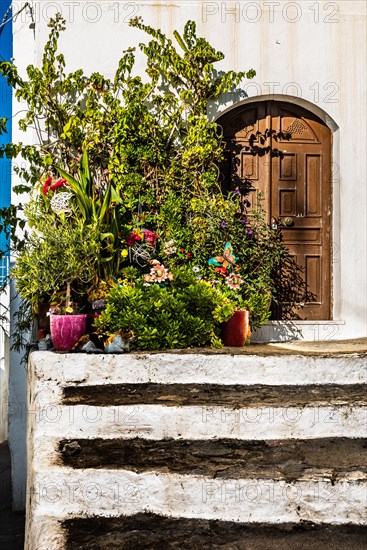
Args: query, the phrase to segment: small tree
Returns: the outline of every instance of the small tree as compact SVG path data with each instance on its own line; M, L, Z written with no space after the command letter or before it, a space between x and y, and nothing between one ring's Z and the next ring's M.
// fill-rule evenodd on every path
M176 44L159 30L146 25L137 17L129 23L149 35L150 40L139 45L146 58L146 80L133 74L135 56L133 47L124 52L113 79L109 79L98 73L87 76L80 70L65 74L65 57L58 51L58 37L65 27L65 22L59 14L49 22L50 32L40 67L28 66L26 79L21 78L15 65L7 62L0 63L0 72L14 88L16 97L27 105L26 114L19 123L21 129L34 128L38 139L36 145L10 144L0 147L0 154L13 158L21 157L28 162L27 167L14 167L23 182L14 191L31 193L25 212L34 234L26 231L21 239L15 231L26 222L20 216L23 205L1 210L1 229L11 235L13 246L19 255L18 266L13 270L26 312L30 301L35 312L40 301L49 299L67 285L80 295L86 295L97 281L108 276L119 277L132 258L126 249L130 232L148 230L160 239L152 250L163 260L167 241L176 241L181 252L168 260L177 268L189 260L201 268L206 277L210 277L208 258L221 254L226 241L231 240L237 260L236 269L242 270L245 281L239 298L250 304L256 302L259 313L253 322L262 323L267 319L269 296L273 289L270 269L287 253L281 245L280 236L265 224L260 212L254 214L245 228L243 206L238 194L223 195L219 182L219 165L223 157L223 143L217 125L208 121L208 104L238 86L242 79L254 77L255 70L217 72L213 66L225 57L204 39L197 36L195 22L187 21L183 33L173 32ZM72 195L66 211L52 209L49 192L65 192L59 187L67 186ZM51 260L47 279L47 258ZM63 183L55 181L61 175Z

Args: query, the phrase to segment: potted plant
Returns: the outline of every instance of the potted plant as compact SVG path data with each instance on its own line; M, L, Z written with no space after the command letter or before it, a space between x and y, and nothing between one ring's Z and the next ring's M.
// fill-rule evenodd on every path
M89 78L79 71L65 75L63 55L57 52L57 41L65 23L58 14L50 23L51 30L40 68L29 67L29 80L23 80L13 64L0 62L0 71L28 106L21 128L33 125L39 130L39 145L32 147L14 144L5 151L10 156L22 155L29 163L29 169L20 170L24 183L18 191L32 193L24 211L29 228L22 240L16 240L16 224L24 228L25 220L18 220L11 209L2 226L11 229L19 260L12 272L27 313L35 314L62 294L83 307L82 312L87 313L93 302L106 299L106 307L95 324L110 336L122 329L135 332L135 349L157 349L168 346L220 344L220 327L237 309L249 311L252 329L269 319L269 297L276 298L274 272L288 253L282 245L280 232L267 226L262 208L246 212L246 187L223 192L218 176L218 167L223 159L224 145L216 124L209 121L207 114L209 102L236 88L243 78L253 78L254 71L216 73L213 64L223 59L223 54L197 35L195 23L188 20L182 36L175 31L176 45L160 31L147 26L137 17L129 23L150 36L150 41L139 46L147 58L147 80L133 75L134 53L129 49L120 61L113 80L94 72ZM107 291L98 287L101 281L119 283ZM162 89L171 89L172 93L162 94ZM188 273L191 283L184 283ZM176 319L179 311L183 320Z
M71 287L70 283L67 283L67 294L65 304L57 303L52 303L52 304L49 310L50 322L50 330L53 347L57 351L71 351L83 335L85 335L87 331L87 322L88 314L78 312L78 308L73 304L70 298L71 292Z
M220 347L222 343L220 337L221 324L233 314L235 306L222 292L205 281L197 280L194 272L189 267L180 267L171 272L159 260L153 260L148 267L148 272L133 282L117 285L111 290L106 299L107 305L95 323L98 332L104 334L109 342L114 334L133 334L132 349L151 350L206 346Z

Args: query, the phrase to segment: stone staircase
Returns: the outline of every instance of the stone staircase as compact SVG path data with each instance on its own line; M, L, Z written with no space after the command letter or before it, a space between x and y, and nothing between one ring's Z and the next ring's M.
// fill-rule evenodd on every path
M111 355L58 354L49 352L36 352L31 355L29 369L28 495L26 545L27 550L89 549L232 549L353 549L366 548L367 428L366 351L336 352L325 349L290 349L280 345L190 352Z

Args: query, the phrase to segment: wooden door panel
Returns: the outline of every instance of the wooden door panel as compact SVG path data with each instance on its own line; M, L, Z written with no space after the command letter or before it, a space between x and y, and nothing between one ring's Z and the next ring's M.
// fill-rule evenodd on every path
M285 108L273 101L269 107L272 114L272 130L281 133L281 138L276 144L279 156L273 158L271 178L269 185L272 196L272 216L284 223L291 221L291 225L283 228L284 243L295 257L298 265L304 270L303 277L308 287L309 297L303 308L297 312L302 319L330 319L331 296L330 291L330 258L328 236L328 231L330 224L331 200L330 185L325 177L326 171L325 164L330 162L330 131L311 114L306 118L304 110L296 108ZM287 139L282 135L291 134Z
M314 115L299 107L274 101L267 101L238 108L222 117L220 122L227 142L227 149L231 151L232 165L231 187L233 188L239 183L246 186L248 193L247 198L251 209L257 191L263 192L268 224L273 218L282 222L284 243L304 271L303 275L310 293L310 299L298 313L301 318L314 320L331 319L331 268L330 253L331 245L329 241L331 222L331 180L329 176L331 168L331 134L329 129ZM268 138L263 142L257 137L251 142L252 150L248 150L251 138L258 132Z
M293 217L297 215L296 194L296 189L288 189L283 187L278 189L279 215L285 217Z
M279 172L279 181L288 181L293 182L297 180L297 153L283 153L282 157L279 158L279 168L278 166Z
M305 215L311 217L315 216L320 217L322 216L322 186L318 183L320 183L322 175L321 171L322 167L322 156L319 154L305 154Z

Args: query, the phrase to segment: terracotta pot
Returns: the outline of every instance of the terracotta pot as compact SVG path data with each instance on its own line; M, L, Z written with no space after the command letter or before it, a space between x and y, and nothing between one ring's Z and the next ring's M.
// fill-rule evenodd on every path
M233 315L227 322L223 323L222 330L222 338L224 346L243 347L249 334L249 312L246 310L236 310Z
M87 333L87 322L88 314L80 314L76 315L50 315L50 329L53 346L56 351L70 351L83 335Z

